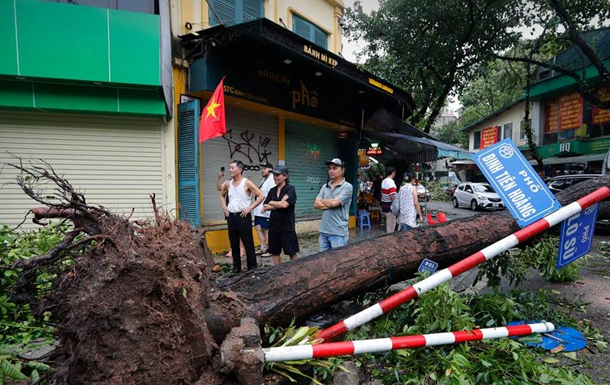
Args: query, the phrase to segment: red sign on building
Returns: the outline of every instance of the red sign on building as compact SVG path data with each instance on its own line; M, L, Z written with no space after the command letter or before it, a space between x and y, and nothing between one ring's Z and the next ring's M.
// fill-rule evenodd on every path
M564 130L577 129L582 126L583 106L584 105L582 97L577 93L573 93L563 96L559 99L547 102L546 109L546 117L545 132L549 133Z
M592 125L596 125L610 122L610 109L601 109L596 106L593 106L592 117ZM598 97L603 101L610 101L610 87L606 87L598 91Z
M495 127L490 127L482 130L481 135L481 144L480 149L483 149L493 145L494 144L498 142L499 126L493 126Z

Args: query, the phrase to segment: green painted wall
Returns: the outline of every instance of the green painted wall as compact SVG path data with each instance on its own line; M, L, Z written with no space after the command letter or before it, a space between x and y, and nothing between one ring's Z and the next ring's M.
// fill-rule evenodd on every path
M583 155L599 153L605 153L610 147L610 138L605 138L595 139L583 141L583 140L570 141L570 153L573 154ZM561 154L560 149L561 142L538 147L537 152L544 158L548 158L555 157Z
M92 82L100 82L155 87L160 86L160 21L158 15L154 15L32 0L0 0L0 72L0 76L9 77L23 77Z
M537 83L531 86L530 95L533 100L537 100L549 97L552 97L561 92L564 92L571 89L575 83L574 79L565 75L561 75L551 79ZM591 65L586 68L586 73L587 79L594 81L599 77L599 73L596 68ZM610 58L604 61L606 67L610 66ZM579 71L577 73L579 74L583 71Z
M0 108L37 109L43 110L134 115L145 115L162 116L166 115L165 103L158 89L135 89L75 84L60 84L24 81L14 81L0 80Z
M0 74L17 75L17 59L14 16L14 6L13 1L5 0L0 0Z

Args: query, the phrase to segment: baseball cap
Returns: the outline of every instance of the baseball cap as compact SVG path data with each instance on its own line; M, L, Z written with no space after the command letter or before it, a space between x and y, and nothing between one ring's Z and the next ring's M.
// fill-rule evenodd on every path
M260 166L262 167L269 168L273 169L273 165L271 163L267 162L265 163L261 163Z
M345 167L343 162L338 158L335 158L331 160L326 162L325 164L328 165L334 165L339 166L343 168Z
M272 171L272 173L277 174L288 174L289 172L288 168L283 166L276 166Z

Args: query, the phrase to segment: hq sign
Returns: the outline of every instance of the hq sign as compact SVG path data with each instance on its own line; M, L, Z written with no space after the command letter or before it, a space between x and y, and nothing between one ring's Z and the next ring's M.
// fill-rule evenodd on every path
M559 248L559 253L557 261L557 269L561 268L581 257L588 253L592 247L593 236L599 204L589 207L566 220L561 225Z
M474 160L488 181L499 195L520 227L524 227L561 208L560 204L529 163L510 139L506 139L473 155Z

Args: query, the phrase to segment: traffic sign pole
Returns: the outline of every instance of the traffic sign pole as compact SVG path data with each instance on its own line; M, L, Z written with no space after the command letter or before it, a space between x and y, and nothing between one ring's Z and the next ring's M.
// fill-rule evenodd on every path
M465 342L528 335L534 333L548 333L554 331L554 324L547 322L527 324L493 328L467 330L463 331L405 336L375 339L325 343L316 345L303 345L267 348L263 350L265 357L265 362L292 361L306 359L311 359L368 353L384 352L401 349L409 349L421 347L451 344Z
M328 328L321 331L315 338L327 341L337 336L342 335L384 314L434 288L472 268L481 264L558 224L594 204L610 197L610 188L603 187L595 191L512 234L472 255L401 291L362 311L351 316Z

